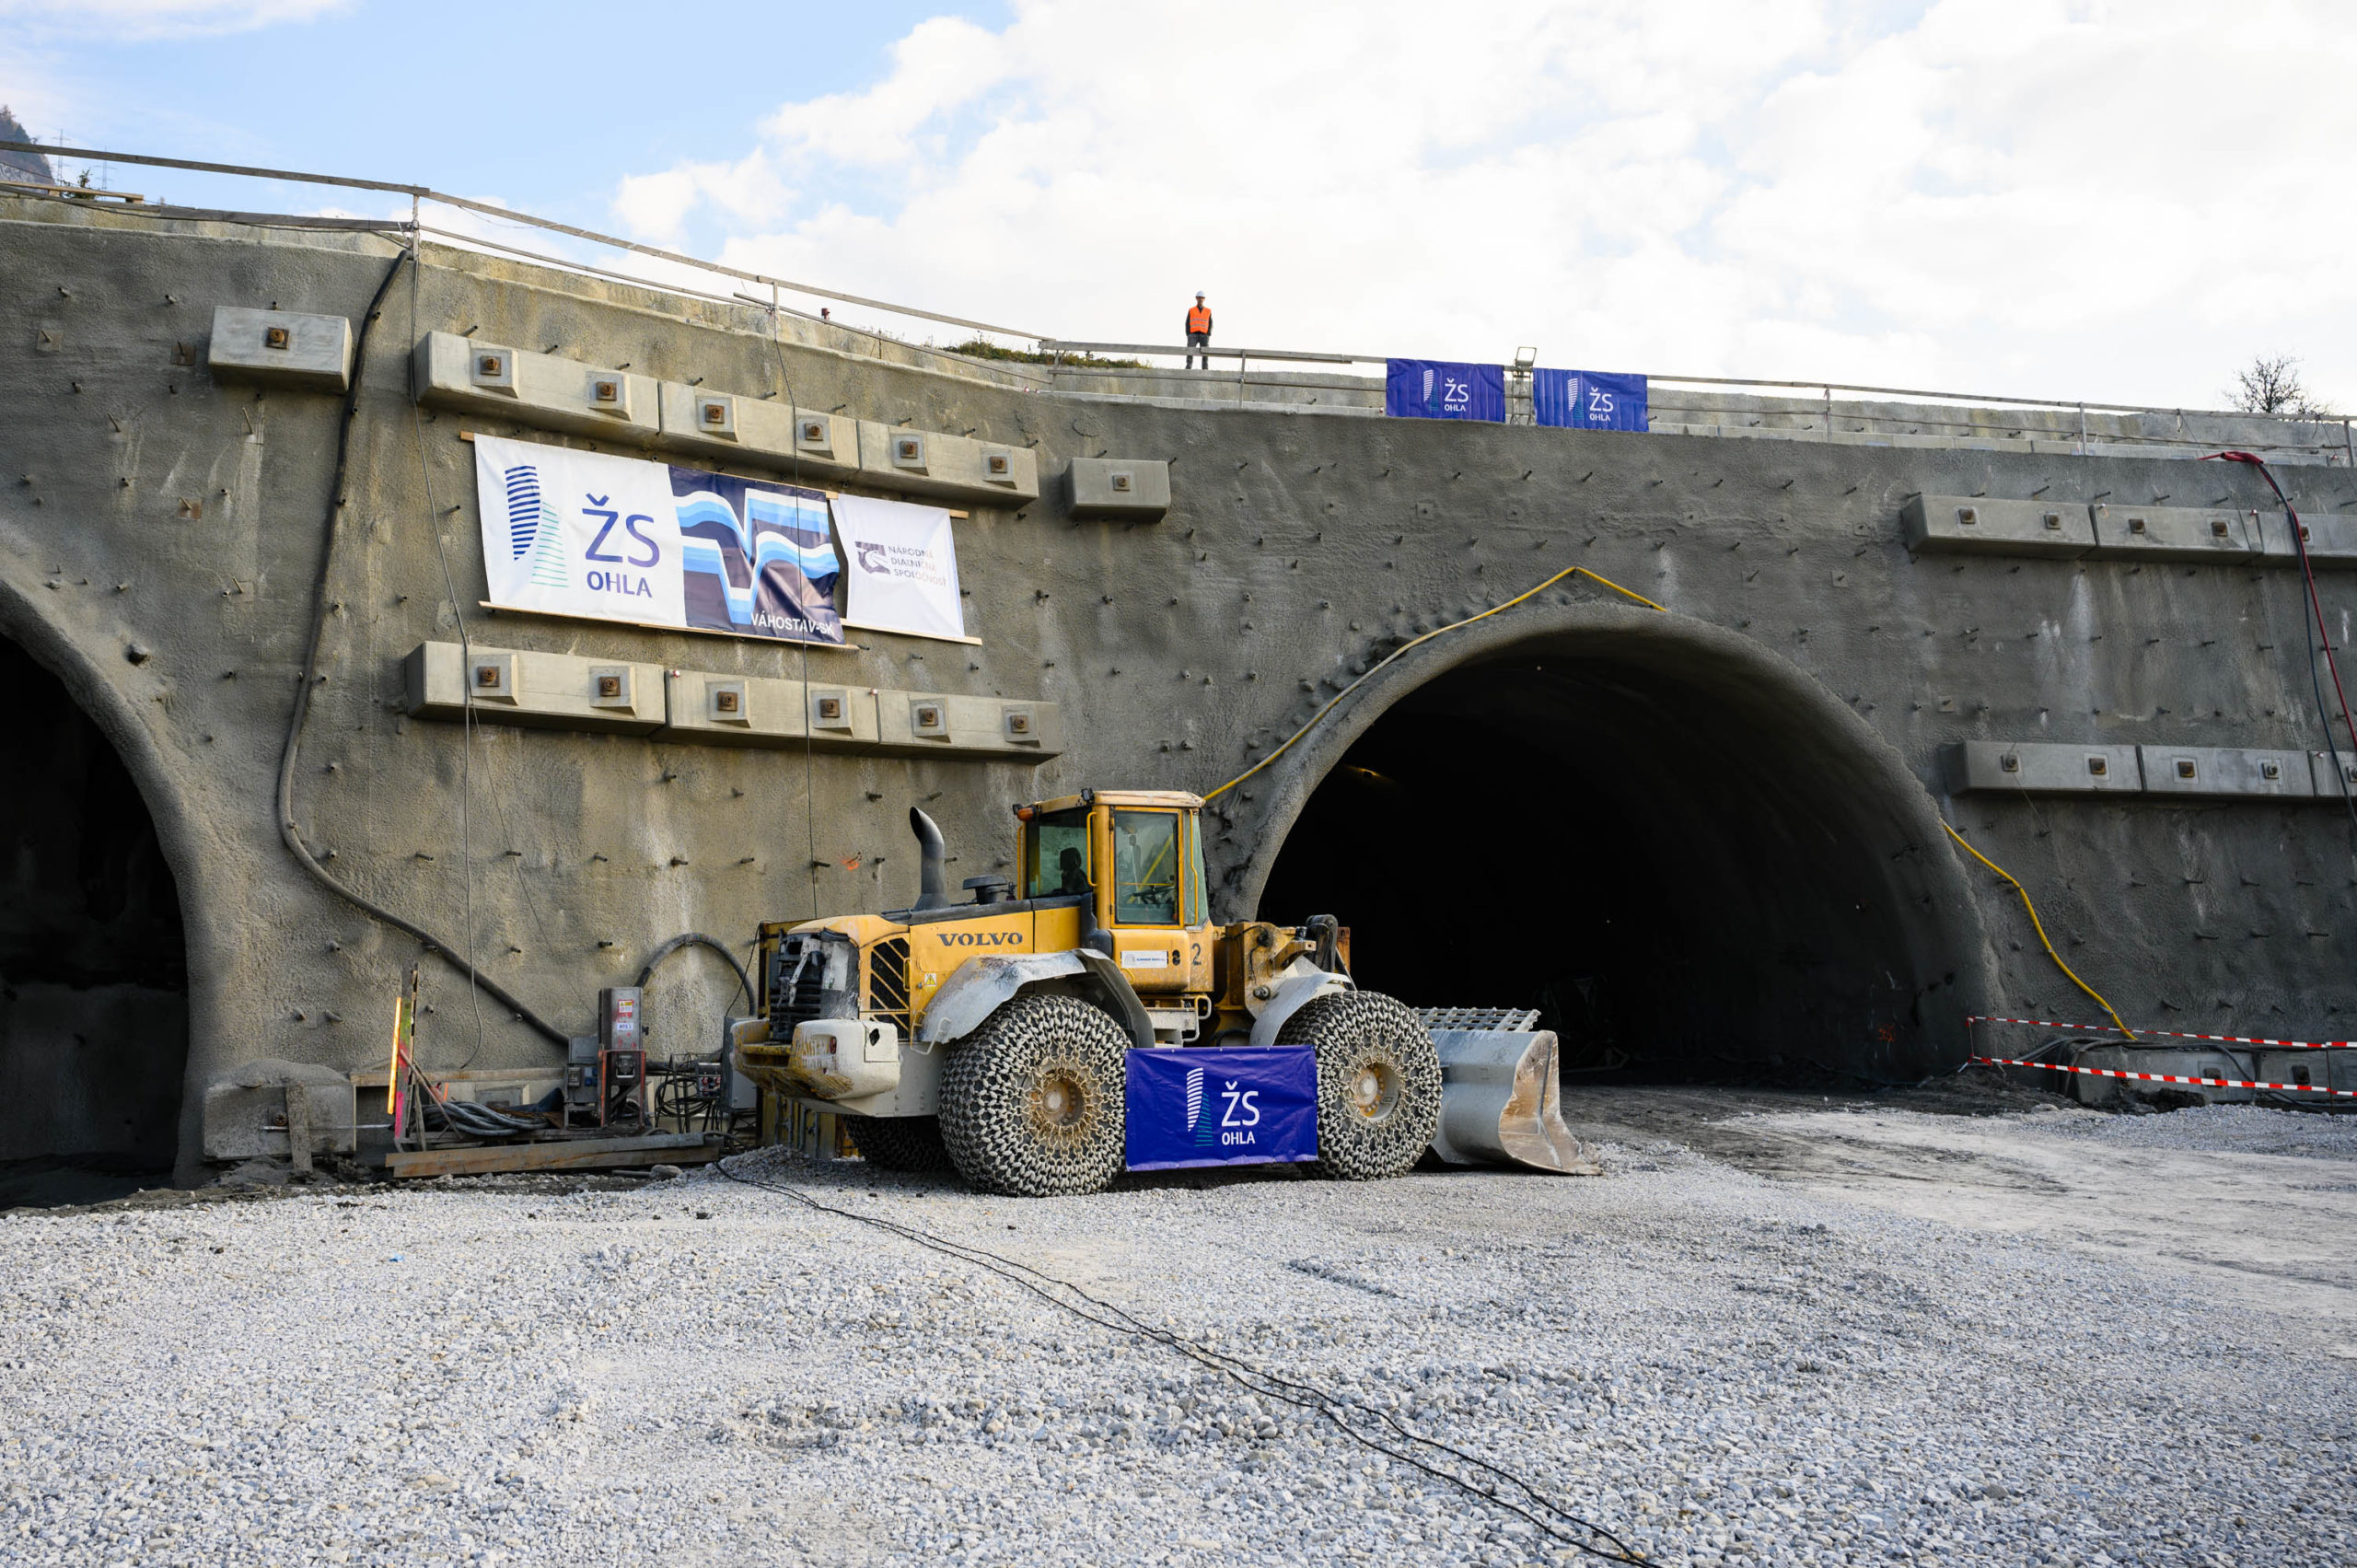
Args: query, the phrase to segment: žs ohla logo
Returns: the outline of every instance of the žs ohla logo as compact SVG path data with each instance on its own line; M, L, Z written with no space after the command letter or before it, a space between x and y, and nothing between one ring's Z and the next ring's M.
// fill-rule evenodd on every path
M1259 1140L1255 1132L1262 1118L1257 1102L1259 1088L1241 1088L1239 1079L1224 1080L1218 1098L1225 1109L1215 1121L1202 1116L1207 1089L1204 1068L1189 1067L1186 1076L1186 1129L1198 1147L1222 1146L1239 1147L1255 1145Z
M561 521L554 508L543 497L539 471L535 465L516 465L505 470L508 507L511 559L520 560L530 553L529 581L537 587L563 589L570 584Z

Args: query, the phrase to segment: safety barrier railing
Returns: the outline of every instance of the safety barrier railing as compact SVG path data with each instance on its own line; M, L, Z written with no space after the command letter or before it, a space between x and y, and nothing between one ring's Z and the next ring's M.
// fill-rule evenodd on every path
M421 211L429 202L504 223L556 234L721 277L755 284L778 292L865 307L896 316L1037 343L1043 334L863 296L737 267L412 183L2 139L0 151L20 151L89 163L117 163L259 180L273 180L404 196L412 203L408 221L266 213L118 200L106 210L155 218L223 222L265 226L365 232L430 233L461 246L505 252L563 269L709 299L776 309L852 336L895 343L913 353L946 355L947 351L848 324L741 294L726 297L683 285L676 279L617 273L571 258L500 243L482 236L425 225ZM29 180L10 180L0 171L0 192L47 197L59 188ZM112 194L65 186L61 201ZM1020 373L1019 362L1005 368Z
M1086 364L1086 357L1115 354L1234 359L1239 399L1252 387L1315 387L1275 377L1248 380L1250 365L1381 365L1392 356L1373 354L1072 340L877 298L740 268L412 183L20 141L0 141L0 148L98 164L119 164L391 194L410 199L410 219L272 214L165 204L95 190L0 178L0 191L64 201L110 198L107 210L157 217L352 231L431 234L459 246L497 251L589 275L793 316L820 328L919 354L981 366L1043 389L1067 375L1126 370ZM1835 436L1836 394L1909 399L1987 409L2036 409L2076 413L2079 429L2046 431L2076 441L2082 451L2094 445L2175 447L2204 444L2189 433L2093 432L2088 415L2167 416L2176 419L2269 420L2317 433L2311 441L2236 440L2243 447L2329 455L2337 433L2343 461L2357 469L2357 432L2346 418L2297 419L2287 415L2087 400L2026 398L1807 379L1647 374L1651 387L1816 392L1828 437ZM422 208L429 203L769 289L768 300L737 291L725 296L686 285L679 279L633 274L422 222ZM830 314L790 308L779 297L786 294L863 307L890 315L1031 343L1038 357L981 359L888 332L834 321ZM1894 435L1872 423L1938 424L1979 435L1982 426L1876 412L1850 435ZM1730 411L1658 402L1663 412L1723 413ZM1171 367L1148 366L1144 374L1170 374ZM2027 438L2033 427L2024 424L2013 437ZM1745 426L1784 436L1785 428Z

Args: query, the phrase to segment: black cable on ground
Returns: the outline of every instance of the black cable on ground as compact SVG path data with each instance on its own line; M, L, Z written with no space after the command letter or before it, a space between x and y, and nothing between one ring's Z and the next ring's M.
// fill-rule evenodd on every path
M1458 1472L1393 1446L1386 1436L1354 1428L1346 1418L1354 1409L1319 1388L1280 1376L1144 1320L1079 1286L999 1254L941 1237L899 1222L824 1203L795 1186L739 1175L719 1161L710 1167L730 1181L788 1197L809 1209L868 1225L993 1273L1078 1318L1118 1335L1158 1343L1256 1393L1312 1411L1355 1443L1448 1483L1484 1502L1517 1516L1562 1546L1608 1562L1639 1564L1649 1561L1607 1528L1550 1500L1538 1486L1504 1468L1446 1443L1414 1433L1386 1411L1357 1411L1378 1423L1399 1440L1459 1460L1468 1469ZM1078 1297L1086 1307L1056 1294Z
M543 1019L501 986L477 973L470 958L424 927L374 902L331 874L303 842L293 817L293 784L302 735L315 688L324 679L319 668L325 627L327 595L343 507L351 432L361 392L370 331L383 301L404 261L414 261L414 251L404 250L389 265L358 325L352 376L339 423L319 565L313 589L313 615L303 672L288 722L276 785L275 807L281 840L302 866L322 886L368 916L412 935L472 981L540 1034L561 1046L571 1038Z
M2282 506L2302 572L2307 608L2303 610L2304 644L2312 609L2314 626L2340 701L2344 723L2350 726L2353 745L2357 743L2357 715L2351 714L2341 683L2328 626L2320 603L2313 565L2306 545L2305 527L2264 459L2246 451L2223 451L2200 459L2234 461L2256 469ZM2341 760L2316 668L2316 649L2309 648L2307 663L2320 723L2333 765L2334 777L2353 827L2357 829L2357 798L2352 798L2350 781Z
M637 987L644 989L658 967L672 954L689 946L701 946L719 955L739 980L749 1008L756 1005L756 996L747 970L735 958L732 950L717 939L702 933L688 932L666 941L650 955L636 980Z

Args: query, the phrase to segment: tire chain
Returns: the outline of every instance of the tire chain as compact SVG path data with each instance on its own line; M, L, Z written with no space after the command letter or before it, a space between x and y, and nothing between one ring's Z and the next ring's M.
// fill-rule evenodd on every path
M1401 1175L1416 1164L1438 1130L1442 1086L1441 1066L1430 1035L1404 1005L1382 993L1351 990L1318 998L1302 1006L1279 1028L1277 1043L1317 1047L1318 1161L1311 1167L1316 1173L1339 1179L1374 1179ZM1399 1080L1399 1100L1385 1121L1372 1124L1350 1108L1350 1087L1364 1064L1387 1065Z
M980 1190L1016 1196L1078 1195L1102 1191L1125 1167L1125 1033L1104 1010L1072 996L1032 993L1010 1000L951 1051L942 1072L939 1125L946 1155L962 1179ZM1051 1124L1039 1109L1040 1089L1051 1074L1066 1078L1082 1087L1082 1115L1067 1127Z
M952 1168L936 1116L877 1117L842 1113L842 1123L864 1157L879 1168L912 1172L939 1172Z

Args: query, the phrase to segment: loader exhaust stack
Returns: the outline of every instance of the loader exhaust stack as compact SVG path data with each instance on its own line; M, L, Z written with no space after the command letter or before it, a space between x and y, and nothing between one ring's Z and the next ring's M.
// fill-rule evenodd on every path
M923 809L911 807L910 813L911 827L919 841L921 863L919 896L913 907L918 910L937 910L951 906L946 886L946 844L938 827Z

